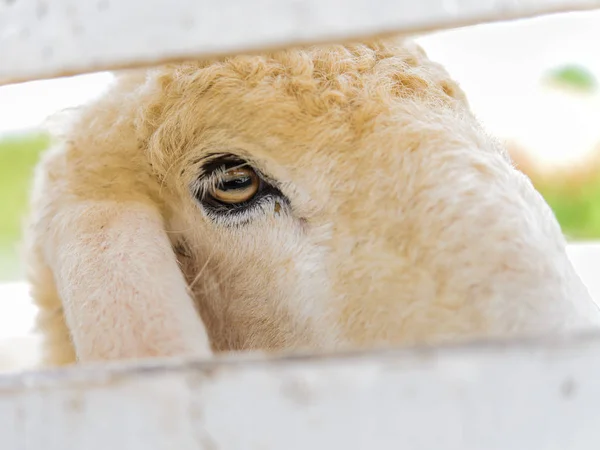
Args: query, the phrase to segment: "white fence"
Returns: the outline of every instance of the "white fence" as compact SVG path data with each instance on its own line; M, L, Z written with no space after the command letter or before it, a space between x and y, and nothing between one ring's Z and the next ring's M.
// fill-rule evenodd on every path
M582 335L569 341L522 342L509 345L485 344L439 349L387 352L318 358L300 357L277 360L249 359L219 363L171 362L80 369L51 373L0 378L0 440L2 449L84 450L151 450L224 449L305 450L309 449L378 450L419 449L430 450L597 450L600 440L600 338Z
M600 335L585 335L563 340L552 339L323 357L261 358L209 362L165 361L118 365L80 367L57 371L0 376L0 450L164 450L211 449L234 450L357 449L492 450L595 450L600 448ZM410 33L487 21L530 16L541 13L600 7L600 1L521 0L263 0L259 1L155 0L3 0L0 4L0 79L6 82L141 65L186 57L233 53L313 42L338 41L367 35L398 32Z
M396 33L412 33L489 21L528 17L543 13L599 8L600 0L218 0L0 0L0 81L5 82L141 65L193 56L220 55L306 43L347 40L363 36Z

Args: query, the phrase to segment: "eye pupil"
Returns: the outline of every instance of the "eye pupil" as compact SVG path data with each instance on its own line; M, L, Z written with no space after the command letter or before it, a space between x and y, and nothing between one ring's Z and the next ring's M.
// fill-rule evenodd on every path
M211 190L209 194L215 201L226 204L232 205L245 203L252 199L258 192L260 185L260 179L254 170L249 167L237 167L229 169L224 169L217 182L215 188Z
M248 176L241 176L234 179L229 180L225 180L221 182L218 188L221 190L232 190L241 189L246 187L250 187L252 184L252 179Z

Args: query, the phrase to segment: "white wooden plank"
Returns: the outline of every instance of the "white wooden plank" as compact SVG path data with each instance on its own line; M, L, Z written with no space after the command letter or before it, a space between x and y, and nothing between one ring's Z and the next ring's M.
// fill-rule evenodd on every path
M299 357L276 360L247 359L208 363L177 361L106 367L83 367L68 370L0 378L0 437L2 450L172 450L202 449L239 450L423 449L438 450L598 450L600 443L600 335L582 335L561 340L533 340L500 344L478 344L446 348L381 352L331 357Z
M364 36L397 32L414 32L494 20L501 20L559 11L577 10L600 7L600 0L287 0L12 0L0 0L0 80L6 82L141 65L195 56L221 55L314 42L339 41Z

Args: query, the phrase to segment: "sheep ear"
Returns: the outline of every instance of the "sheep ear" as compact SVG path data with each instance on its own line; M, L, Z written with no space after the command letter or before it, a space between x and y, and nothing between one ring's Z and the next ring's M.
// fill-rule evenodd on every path
M60 195L53 205L54 213L47 223L38 223L36 240L43 246L44 257L54 276L57 292L62 302L64 314L78 360L84 362L101 360L183 355L210 355L210 349L207 334L196 310L166 233L159 209L148 200L122 201L97 199L97 192L92 199L68 200Z
M133 71L122 74L101 98L64 118L64 127L53 134L60 142L45 153L38 167L34 181L26 247L34 299L42 308L41 318L55 317L38 323L47 343L45 350L51 362L54 355L66 360L69 353L63 350L68 343L77 360L84 362L100 360L186 355L206 356L211 354L207 332L197 311L167 234L161 207L160 183L148 159L144 144L147 138L144 117L153 108L150 98L161 98L161 90L149 85L147 92L140 87L146 78L145 71ZM62 313L59 321L55 314L62 309Z

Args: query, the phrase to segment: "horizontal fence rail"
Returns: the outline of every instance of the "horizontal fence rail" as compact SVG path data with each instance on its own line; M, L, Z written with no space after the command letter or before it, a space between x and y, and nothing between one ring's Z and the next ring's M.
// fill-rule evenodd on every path
M190 449L257 450L389 450L598 450L600 443L600 335L579 335L567 339L533 340L505 343L484 343L440 348L388 351L324 357L292 357L281 359L244 359L209 362L177 361L146 362L132 365L86 366L49 372L0 377L0 437L2 450L186 450Z
M253 0L0 0L0 84L95 71L145 65L185 58L240 53L300 44L350 40L361 37L393 33L412 33L485 22L527 17L545 13L600 8L600 0Z

